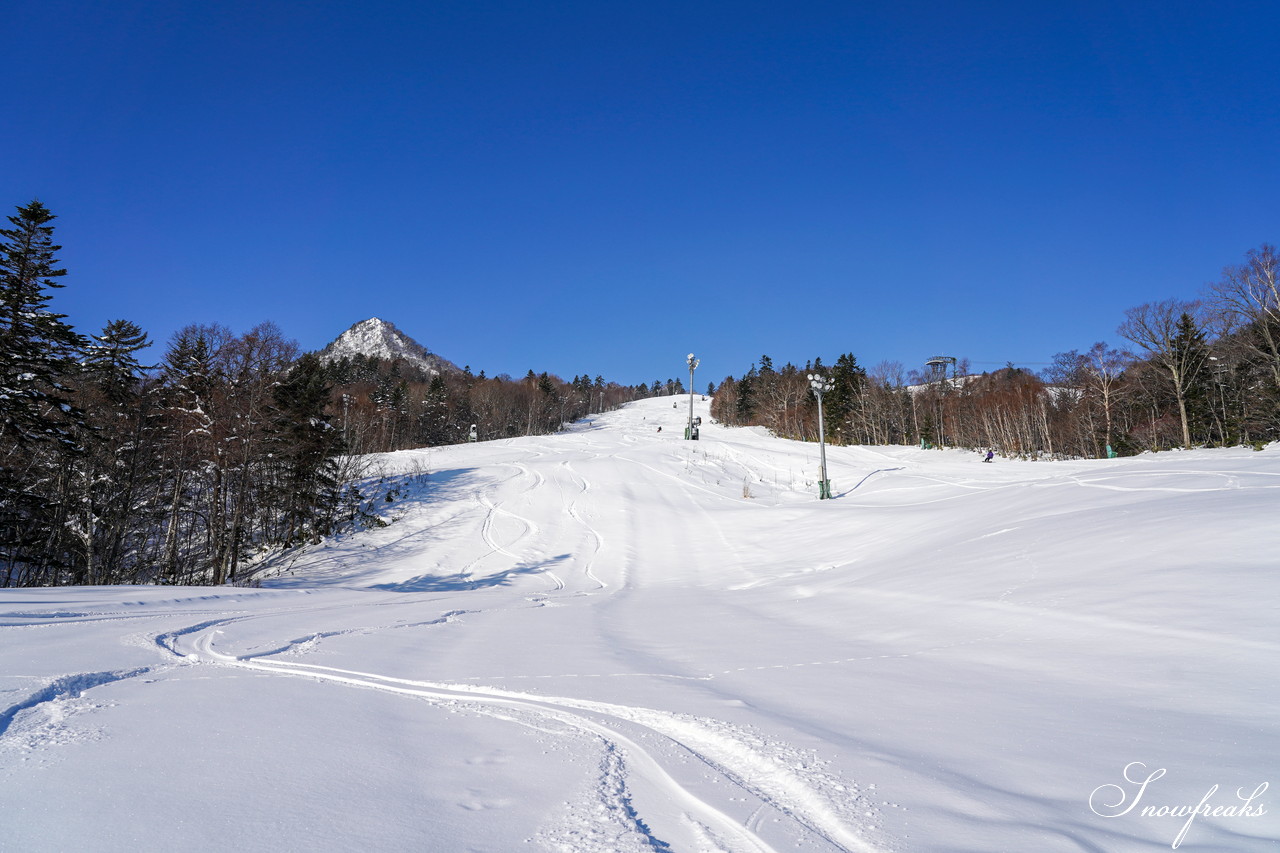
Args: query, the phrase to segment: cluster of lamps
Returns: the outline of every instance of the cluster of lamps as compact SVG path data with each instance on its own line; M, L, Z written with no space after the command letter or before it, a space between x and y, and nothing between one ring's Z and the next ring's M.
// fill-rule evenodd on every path
M827 467L825 455L825 442L823 408L822 409L823 394L833 387L831 379L821 374L812 373L807 375L811 389L816 397L818 404L818 418L820 445L820 466L819 499L831 499L830 481L827 475Z
M689 389L690 393L689 410L689 419L685 434L685 440L697 440L699 437L698 432L695 427L693 411L694 405L694 372L700 363L700 361L693 353L689 353L687 357L687 363L689 371Z

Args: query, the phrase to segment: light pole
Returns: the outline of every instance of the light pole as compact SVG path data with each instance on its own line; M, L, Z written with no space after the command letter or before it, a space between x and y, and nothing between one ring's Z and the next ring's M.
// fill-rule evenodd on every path
M698 440L698 435L695 430L693 417L694 395L694 372L700 362L693 353L689 353L687 359L690 381L689 418L685 436L685 440Z
M1226 378L1230 368L1217 357L1209 356L1208 359L1214 363L1211 367L1214 381L1219 389L1222 415L1221 426L1221 434L1223 446L1227 444L1227 427L1228 415L1225 398Z
M810 382L811 388L817 399L818 405L818 419L820 442L820 471L819 494L820 500L831 498L830 482L827 476L827 467L825 455L825 442L824 423L822 402L824 393L832 388L831 380L820 374L809 374L808 378Z

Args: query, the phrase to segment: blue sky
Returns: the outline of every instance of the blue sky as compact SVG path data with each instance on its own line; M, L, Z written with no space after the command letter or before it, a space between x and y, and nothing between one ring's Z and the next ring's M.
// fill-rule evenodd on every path
M971 358L977 368L1048 362L1054 353L1110 340L1127 307L1169 297L1189 298L1251 248L1279 240L1280 82L1273 59L1280 7L1273 3L642 2L239 2L45 0L10 7L1 39L8 71L0 97L0 202L9 211L37 196L55 212L67 275L53 305L86 333L117 317L136 321L161 343L185 323L218 321L240 331L269 318L306 348L318 348L356 321L380 315L449 359L494 373L591 373L631 384L680 375L689 350L703 357L698 382L741 373L764 352L780 363L853 352L865 366L892 359L914 368L935 353Z

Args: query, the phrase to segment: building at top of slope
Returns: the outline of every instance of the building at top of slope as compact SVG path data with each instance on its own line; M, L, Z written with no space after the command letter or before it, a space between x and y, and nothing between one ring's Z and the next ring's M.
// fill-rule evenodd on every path
M375 317L354 324L320 352L320 358L327 362L336 361L356 355L393 361L402 360L429 374L459 372L459 368L453 363L434 353L401 331L392 323Z

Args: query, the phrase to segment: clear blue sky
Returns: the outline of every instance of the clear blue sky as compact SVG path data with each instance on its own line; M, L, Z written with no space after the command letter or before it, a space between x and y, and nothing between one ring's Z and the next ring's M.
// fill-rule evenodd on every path
M780 363L852 351L865 366L887 358L914 367L940 352L992 364L1046 362L1057 352L1115 338L1125 308L1151 300L1191 297L1254 246L1280 240L1280 75L1275 62L1280 3L1099 2L583 2L187 0L44 1L9 5L0 39L6 68L0 96L0 202L8 212L37 196L55 212L68 276L53 305L85 333L116 317L135 320L160 342L187 322L222 322L238 332L268 318L307 348L319 348L356 320L387 318L443 356L491 373L588 372L631 383L681 375L687 351L703 357L698 383L742 372L764 352Z

